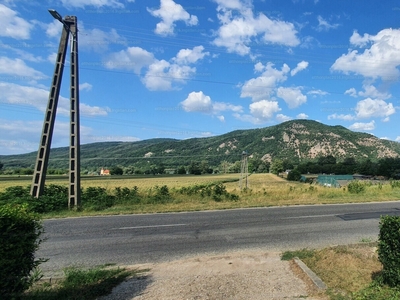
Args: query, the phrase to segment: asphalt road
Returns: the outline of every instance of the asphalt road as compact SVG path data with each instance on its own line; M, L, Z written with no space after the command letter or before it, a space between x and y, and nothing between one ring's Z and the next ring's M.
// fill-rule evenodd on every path
M44 221L46 241L42 243L37 255L50 260L40 266L46 275L53 275L65 267L74 265L81 266L92 266L109 263L121 265L167 261L192 255L248 249L261 249L267 251L281 251L308 248L319 248L333 245L355 243L365 240L377 240L379 232L379 216L384 215L400 215L400 201L382 203L278 207L180 213L133 215L55 219Z

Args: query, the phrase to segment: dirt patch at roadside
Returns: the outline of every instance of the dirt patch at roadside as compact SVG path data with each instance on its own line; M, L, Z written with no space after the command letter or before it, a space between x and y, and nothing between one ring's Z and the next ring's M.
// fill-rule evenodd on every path
M262 300L269 299L323 299L322 295L318 296L316 289L298 268L290 262L281 260L278 252L246 251L229 253L218 255L198 256L164 263L137 265L129 267L141 269L150 269L143 276L128 280L114 289L111 295L99 299L104 300L119 299L130 300L164 300L231 299L239 300L244 299Z

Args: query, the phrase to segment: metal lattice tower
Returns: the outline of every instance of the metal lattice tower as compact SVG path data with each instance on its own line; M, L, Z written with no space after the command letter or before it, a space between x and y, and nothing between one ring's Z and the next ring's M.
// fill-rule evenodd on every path
M68 16L63 19L55 10L49 10L52 16L63 24L63 29L60 40L53 77L50 89L47 107L44 120L31 187L31 195L37 198L43 194L49 157L54 126L62 78L69 35L71 32L71 46L70 91L70 134L69 169L69 193L68 204L69 208L80 206L80 134L79 111L79 79L78 56L78 39L77 18L74 16Z
M248 187L248 153L245 151L242 152L241 165L241 172L239 184L241 190L243 189L247 189Z

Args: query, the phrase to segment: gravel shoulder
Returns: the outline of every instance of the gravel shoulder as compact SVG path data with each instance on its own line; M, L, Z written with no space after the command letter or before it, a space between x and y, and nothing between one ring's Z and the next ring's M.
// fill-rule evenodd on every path
M129 279L114 289L111 295L99 298L99 300L110 300L114 299L131 300L164 300L227 299L251 299L255 300L268 299L324 299L324 294L320 294L311 281L295 263L281 260L279 252L265 252L259 251L242 251L213 255L203 255L162 263L134 265L128 267L135 269L149 269L141 277Z

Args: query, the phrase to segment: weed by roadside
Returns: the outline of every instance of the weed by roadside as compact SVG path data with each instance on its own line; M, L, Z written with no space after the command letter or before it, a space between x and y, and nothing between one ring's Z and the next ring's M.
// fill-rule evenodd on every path
M137 276L144 271L132 270L128 270L124 268L109 268L104 266L97 267L85 270L74 267L72 268L68 268L64 270L65 276L63 279L55 283L42 282L35 285L23 295L21 299L44 300L64 300L79 299L94 300L101 296L107 295L111 293L112 289L130 277Z

